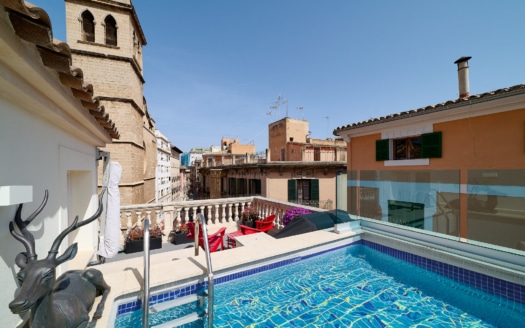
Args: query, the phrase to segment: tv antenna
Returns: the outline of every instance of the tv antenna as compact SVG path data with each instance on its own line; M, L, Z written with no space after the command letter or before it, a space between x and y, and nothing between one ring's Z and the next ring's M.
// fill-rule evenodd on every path
M271 109L266 113L271 116L273 111L277 111L278 112L278 116L280 116L280 106L281 104L288 104L288 100L283 98L281 95L278 95L277 100L271 105L269 109ZM288 114L288 105L287 105L286 114L287 116Z
M326 137L328 140L329 132L329 117L328 116L324 117L327 119L327 137Z
M286 99L285 98L282 102L282 104L286 104L286 117L288 117L288 100Z

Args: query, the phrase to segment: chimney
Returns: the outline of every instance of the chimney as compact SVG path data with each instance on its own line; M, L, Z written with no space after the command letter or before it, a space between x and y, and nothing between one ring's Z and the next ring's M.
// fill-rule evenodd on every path
M458 72L459 94L459 98L465 98L470 96L469 85L468 65L468 61L472 58L469 56L465 57L461 57L453 63L457 64L458 68Z

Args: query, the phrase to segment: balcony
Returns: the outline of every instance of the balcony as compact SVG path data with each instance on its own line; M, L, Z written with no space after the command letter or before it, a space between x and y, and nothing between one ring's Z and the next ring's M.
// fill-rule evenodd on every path
M173 202L150 204L143 204L124 206L121 207L121 227L122 235L121 244L124 244L124 237L129 230L137 224L141 225L144 218L148 217L152 225L164 223L164 230L165 238L178 224L189 222L193 217L195 213L202 212L206 218L209 231L213 232L222 227L227 227L227 232L232 232L237 230L241 214L246 207L252 206L256 208L260 217L265 217L271 214L276 214L275 226L279 229L283 228L282 218L287 210L296 207L301 207L306 208L314 212L324 211L325 209L292 203L273 200L267 198L256 196L215 199Z

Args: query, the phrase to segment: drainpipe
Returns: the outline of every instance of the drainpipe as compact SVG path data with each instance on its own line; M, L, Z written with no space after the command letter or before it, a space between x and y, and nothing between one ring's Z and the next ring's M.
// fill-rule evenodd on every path
M469 73L468 75L469 69L468 62L472 57L469 56L465 57L461 57L453 63L457 64L458 68L458 74L459 94L459 98L465 98L470 96L469 85Z

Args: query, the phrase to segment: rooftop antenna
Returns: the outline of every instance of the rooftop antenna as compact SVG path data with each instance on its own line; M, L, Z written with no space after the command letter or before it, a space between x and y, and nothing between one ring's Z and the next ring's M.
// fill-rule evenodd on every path
M303 106L300 106L296 108L296 109L301 111L302 113L302 118L304 121L304 110L303 112L304 108Z
M272 115L272 111L277 111L279 117L280 111L280 105L283 104L288 103L288 100L283 100L283 97L280 95L278 95L277 100L270 107L270 109L267 113L267 115ZM288 115L288 107L287 105L287 110L286 115Z
M327 119L327 137L326 137L328 140L329 130L329 117L328 116L324 117Z

